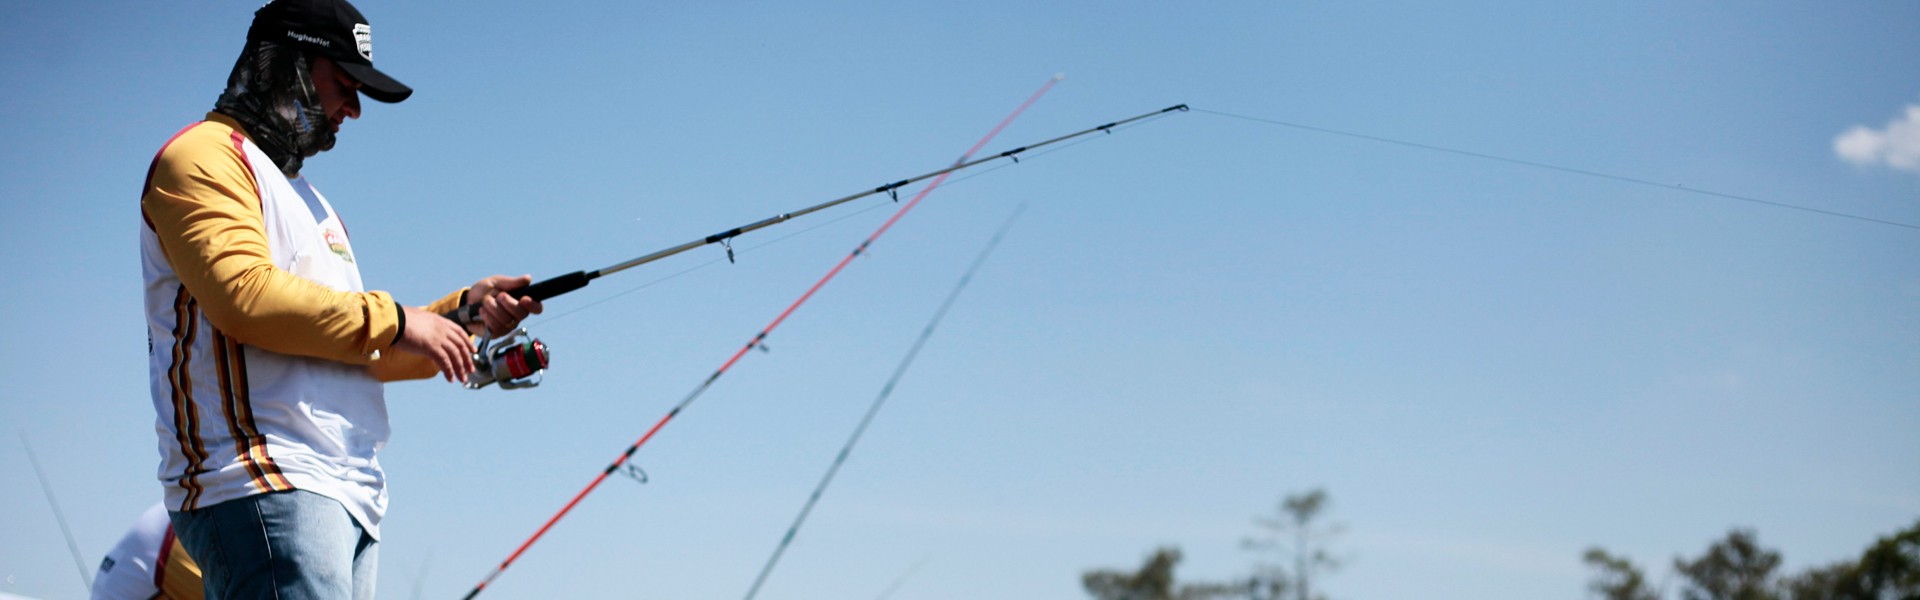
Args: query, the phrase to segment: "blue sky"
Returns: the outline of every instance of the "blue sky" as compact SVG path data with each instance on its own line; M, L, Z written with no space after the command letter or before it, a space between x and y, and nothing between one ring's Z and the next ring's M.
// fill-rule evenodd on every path
M1083 569L1133 567L1156 545L1180 545L1185 577L1242 574L1255 560L1236 545L1284 494L1326 486L1350 565L1324 583L1334 598L1574 598L1584 593L1583 549L1600 544L1655 570L1737 527L1752 527L1796 569L1845 558L1920 515L1920 231L1193 112L1174 115L943 187L905 220L636 455L652 482L609 481L500 579L485 597L739 597L891 369L981 244L1018 203L1033 203L909 373L759 597L873 597L910 570L893 598L1078 598ZM418 304L489 273L549 275L595 267L947 164L1056 71L1069 76L988 148L1004 149L1176 103L1920 225L1913 114L1920 100L1920 5L1910 2L1106 3L545 3L389 4L367 0L379 66L419 90L403 105L372 104L306 172L349 222L368 285ZM15 287L0 422L32 439L90 562L159 494L138 295L136 189L154 150L212 105L257 3L88 2L15 5L0 29L14 50L0 57L0 232L10 243L0 274ZM605 279L555 301L531 329L554 346L555 366L538 390L469 392L426 381L389 387L394 435L382 458L393 483L380 580L388 597L459 595L891 212L874 199L741 239L738 265L703 250ZM40 598L81 598L78 577L22 451L0 451L0 591Z

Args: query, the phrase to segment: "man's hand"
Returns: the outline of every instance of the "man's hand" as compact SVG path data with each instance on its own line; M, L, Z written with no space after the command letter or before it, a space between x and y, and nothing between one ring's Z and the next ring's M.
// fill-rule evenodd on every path
M463 385L474 370L473 357L475 350L464 328L447 318L418 308L403 306L406 322L401 338L395 345L396 349L424 356L432 360L448 381Z
M477 282L469 289L466 299L466 304L480 304L483 322L488 332L495 337L508 335L529 315L542 313L544 307L539 301L531 298L516 298L505 292L530 285L531 276L510 277L495 275Z

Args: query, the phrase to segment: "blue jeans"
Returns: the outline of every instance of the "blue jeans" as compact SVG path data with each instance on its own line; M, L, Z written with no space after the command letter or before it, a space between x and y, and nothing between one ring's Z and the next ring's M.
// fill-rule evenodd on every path
M336 500L309 492L299 490L251 496L185 512L169 512L176 536L201 569L206 600L250 600L263 597L284 600L371 600L374 594L378 545Z

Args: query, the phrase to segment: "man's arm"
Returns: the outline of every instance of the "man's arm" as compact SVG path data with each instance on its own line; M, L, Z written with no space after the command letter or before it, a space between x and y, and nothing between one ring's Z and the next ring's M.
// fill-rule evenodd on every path
M272 265L256 183L239 146L217 127L200 126L176 139L157 159L142 199L142 210L175 273L215 327L243 343L286 354L303 355L356 364L368 364L376 352L391 349L401 332L400 309L386 292L343 292L293 275Z
M372 362L368 367L376 379L385 382L430 378L441 372L437 364L431 359L424 355L408 352L384 352L380 359ZM437 315L453 310L461 305L468 294L470 288L464 288L421 308L423 312Z

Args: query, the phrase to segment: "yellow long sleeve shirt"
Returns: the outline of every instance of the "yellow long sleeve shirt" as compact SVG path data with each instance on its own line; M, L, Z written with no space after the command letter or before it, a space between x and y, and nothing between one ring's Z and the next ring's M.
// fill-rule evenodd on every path
M393 349L405 326L400 308L387 292L365 290L345 227L331 205L303 178L286 179L234 120L216 113L176 135L156 156L143 189L141 246L150 347L149 367L161 458L159 473L169 510L188 511L251 495L301 489L336 499L377 540L386 502L385 480L376 455L390 436L382 381L430 377L437 371L430 359ZM432 314L456 308L467 292L460 289L425 307Z

